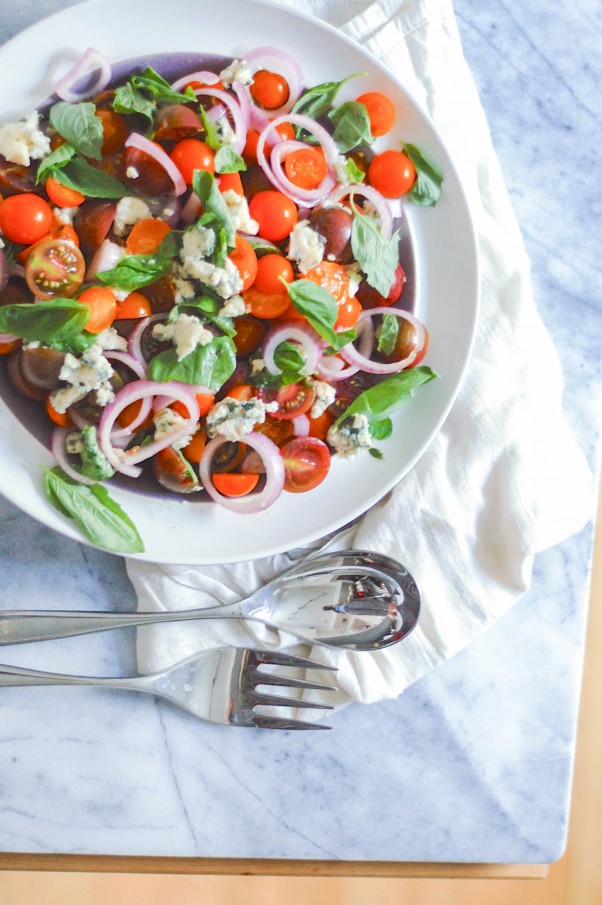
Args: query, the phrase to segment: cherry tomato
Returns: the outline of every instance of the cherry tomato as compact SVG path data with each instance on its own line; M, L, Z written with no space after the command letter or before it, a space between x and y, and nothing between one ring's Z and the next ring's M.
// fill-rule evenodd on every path
M247 402L255 397L255 388L248 384L237 384L229 389L225 396L241 401Z
M72 426L73 423L68 411L61 413L54 408L50 400L50 396L47 397L45 406L47 415L53 423L60 427L65 428Z
M297 493L309 491L322 483L329 471L331 458L330 452L326 444L321 440L314 437L296 437L288 442L282 447L281 454L284 461L285 471L284 489L290 492Z
M243 152L243 158L248 162L253 163L257 163L257 145L259 137L259 131L253 128L248 130L247 134L247 138ZM295 131L293 127L290 123L281 123L273 129L278 135L280 140L293 140L295 137ZM268 137L265 149L268 154L274 146L274 140Z
M395 271L394 278L389 291L386 297L381 295L371 286L364 279L361 283L355 296L360 302L363 308L367 309L392 305L400 299L403 292L406 277L402 266L398 264Z
M259 482L259 474L247 473L243 474L239 473L217 473L212 475L212 481L216 489L223 495L229 497L241 497L253 491Z
M174 147L169 156L178 168L187 185L192 185L194 170L200 170L215 174L215 155L212 149L204 142L194 138L186 138L179 141Z
M271 413L271 417L278 419L293 419L307 412L315 401L315 392L304 384L294 383L276 390L266 389L260 389L259 398L268 403L276 401L279 407L277 411Z
M409 367L415 367L422 362L428 350L429 340L428 331L424 330L424 340L421 346L419 344L417 331L413 324L404 319L397 318L398 324L398 332L394 346L390 354L380 353L375 353L375 358L380 361L389 362L399 361L409 356L413 351L417 354Z
M92 255L103 240L107 237L115 217L116 209L116 201L89 199L79 208L75 223L84 255Z
M185 104L169 104L159 108L155 120L155 138L159 140L180 140L187 137L191 137L202 130L202 124L199 115Z
M236 318L235 325L236 331L233 340L238 356L247 356L260 345L266 332L266 326L259 320L251 316L244 315Z
M282 255L275 253L268 253L259 258L258 262L257 273L255 278L254 285L259 291L269 294L279 294L286 293L286 287L282 281L289 283L293 282L294 278L294 272L293 267L290 261Z
M216 451L212 460L212 468L214 473L229 472L238 467L242 462L246 454L247 447L242 443L238 442L226 441Z
M325 440L329 429L334 421L333 415L326 409L321 415L316 418L309 418L309 436L314 437L321 440Z
M44 402L48 394L48 390L34 385L24 376L22 368L22 350L18 350L16 353L9 356L7 364L7 373L12 386L22 395L27 398Z
M127 147L124 152L121 164L121 177L125 184L137 194L152 196L165 195L173 191L173 181L163 166L156 160L145 152L133 147ZM159 149L164 150L160 144L156 143Z
M327 174L328 168L323 153L313 147L296 149L286 157L284 164L284 170L290 181L297 187L310 190L318 187Z
M72 242L61 239L49 238L38 243L29 250L25 266L25 277L30 290L38 299L47 300L57 297L72 297L81 286L85 277L86 264L82 253Z
M304 275L305 278L311 280L330 292L337 302L341 303L347 300L349 293L349 276L345 268L335 262L323 261L315 267L307 271Z
M280 419L276 419L267 414L265 422L255 425L254 431L261 433L273 441L277 446L281 446L295 435L292 420Z
M410 190L416 179L416 170L411 160L405 153L390 149L376 155L370 163L368 170L368 180L374 188L387 198L399 198Z
M130 320L143 318L152 315L152 306L148 299L141 292L133 291L124 299L117 302L117 307L116 320Z
M39 241L50 233L53 223L53 215L50 206L46 200L38 195L31 193L23 193L17 195L13 195L0 202L0 231L9 241L24 245L30 245Z
M20 365L23 376L32 386L47 390L57 389L60 385L60 372L64 363L65 356L63 352L42 346L29 346L21 350L20 357Z
M142 404L142 400L136 400L125 407L119 414L116 419L117 424L121 427L129 427L139 415ZM139 425L137 429L142 430L150 429L154 423L154 415L151 410L143 422Z
M253 248L249 242L241 236L237 234L235 249L229 255L229 257L236 267L243 282L242 291L248 289L253 283L257 274L258 262L256 254Z
M290 94L290 89L287 81L281 74L263 69L254 73L253 77L253 81L249 89L251 95L257 104L268 110L274 110L282 106L288 101Z
M233 191L242 196L245 195L241 177L239 172L234 172L232 173L219 174L218 185L220 192Z
M264 293L254 286L252 286L243 293L243 297L250 310L251 314L258 318L270 320L281 316L290 306L290 300L287 292L269 293Z
M370 124L370 129L373 137L379 137L384 135L390 131L394 123L395 115L395 109L393 104L389 98L380 92L368 92L355 99L366 106Z
M112 290L107 287L92 287L85 290L78 298L79 302L86 305L90 308L90 314L89 319L85 326L86 331L94 334L99 333L106 329L112 324L116 317L117 311L117 300Z
M201 490L201 484L192 467L180 451L176 450L172 447L168 447L155 454L153 458L153 470L155 477L160 484L170 491L183 494L187 494Z
M47 194L50 200L56 205L60 207L78 207L86 200L86 196L82 193L63 184L53 177L48 177L44 185Z
M80 242L79 235L71 224L68 223L62 224L52 230L51 234L53 238L62 239L73 244L79 248L80 246Z
M189 444L180 450L187 460L195 464L200 463L207 441L207 434L203 429L199 428L193 436Z
M140 221L134 225L126 240L126 248L130 254L151 254L156 251L167 234L171 231L171 227L164 221L159 219L149 218Z
M123 145L128 135L128 129L127 122L122 115L112 110L97 108L95 112L96 116L101 119L103 136L101 150L102 156L109 156L117 152Z
M195 394L196 400L199 407L199 416L204 417L215 403L215 394L200 392ZM182 403L177 400L170 404L170 408L175 411L184 418L189 418L189 413L188 408Z
M294 202L281 192L274 190L259 191L251 200L249 206L250 215L259 225L259 235L271 242L279 242L289 236L298 219L298 211Z
M359 301L354 296L350 296L346 299L339 303L337 319L334 326L337 331L349 330L354 328L363 309Z

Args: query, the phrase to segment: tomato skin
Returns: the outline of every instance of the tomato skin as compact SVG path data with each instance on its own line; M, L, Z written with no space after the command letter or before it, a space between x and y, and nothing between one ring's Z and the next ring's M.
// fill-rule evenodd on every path
M179 140L187 137L191 137L202 130L202 124L199 116L185 104L169 104L159 108L155 120L155 140Z
M87 305L90 309L90 316L88 321L85 326L86 331L94 334L99 333L106 329L112 324L116 317L117 311L117 300L112 290L107 287L92 287L87 289L78 297L78 301Z
M259 223L259 235L269 241L279 242L289 236L298 219L298 210L294 202L281 192L274 190L259 191L251 200L249 204L250 217Z
M265 109L270 110L274 110L284 105L288 101L290 94L290 89L286 80L281 74L263 69L254 73L253 77L253 81L249 88L250 93L256 103Z
M266 327L260 320L248 315L244 315L236 318L235 325L236 331L233 340L238 356L246 356L258 348L264 337L266 332Z
M247 402L255 397L255 388L248 384L237 384L229 389L225 396L241 401Z
M336 331L341 331L353 329L357 323L359 316L363 310L362 305L355 297L351 296L339 303L337 319L334 326Z
M121 319L128 320L139 319L152 315L152 307L148 299L141 292L133 291L125 299L117 302L117 306L116 321Z
M294 436L294 429L292 420L286 419L276 419L268 414L264 422L255 425L254 431L263 434L273 441L276 445L280 447Z
M89 199L79 208L75 223L76 228L79 236L82 249L85 255L92 255L99 245L107 236L114 220L117 206L115 201Z
M194 394L199 408L199 413L200 417L204 417L213 406L215 401L215 395L211 393L205 393L202 392ZM170 404L170 408L174 410L184 418L189 418L189 413L187 407L182 403L176 400Z
M50 400L50 396L48 396L45 405L46 412L51 421L58 426L64 428L71 427L73 423L68 411L60 413L55 410Z
M281 452L285 467L285 476L284 489L293 493L302 493L313 489L321 484L329 472L331 457L329 449L323 441L314 437L296 437L288 442L282 447Z
M221 192L233 191L241 196L245 195L241 176L239 172L234 172L232 173L228 173L220 174L218 178L218 187Z
M399 263L396 268L393 281L387 297L382 296L375 289L366 282L362 281L356 295L363 308L367 309L379 307L385 307L393 305L401 298L406 280L405 273L401 265Z
M350 283L348 274L344 267L334 262L327 261L323 261L319 264L305 273L304 277L311 280L330 292L331 294L340 305L348 299Z
M130 254L151 254L156 251L167 234L171 231L171 227L164 221L159 219L149 218L138 222L132 228L126 240L126 248Z
M251 314L256 318L269 320L280 317L290 306L289 296L286 292L270 293L261 292L257 287L252 286L242 294L245 302L250 308Z
M254 282L257 273L258 261L255 251L249 242L241 236L237 234L235 249L228 256L236 267L243 282L242 291L248 290Z
M259 474L247 473L217 473L212 476L212 481L216 489L223 495L229 497L240 497L246 495L254 490L259 481Z
M134 147L127 147L124 152L121 164L121 180L136 193L152 196L169 194L173 188L173 184L171 178L162 165L148 154ZM135 178L127 174L132 169L138 174ZM160 144L156 143L159 149L164 150Z
M385 95L379 92L368 92L355 99L366 106L368 115L370 122L370 129L373 137L380 137L388 133L393 126L395 118L395 107L389 98Z
M259 136L258 130L252 128L247 131L247 137L242 156L247 163L257 163L257 147ZM291 140L295 138L295 132L293 126L289 123L282 123L274 128L271 134L275 131L278 135L280 140ZM266 153L270 153L274 144L274 140L269 135L265 147Z
M392 362L401 360L407 357L414 351L416 351L416 356L407 368L413 368L420 364L427 354L429 343L429 336L428 331L424 327L424 341L422 347L418 348L417 335L414 325L408 321L399 319L399 328L394 348L390 354L378 353L375 356L377 360L385 362Z
M189 444L181 450L182 453L188 461L199 465L207 442L207 434L203 429L199 428L193 436Z
M169 156L180 172L187 185L192 185L194 171L198 169L215 174L215 155L212 149L204 142L194 138L186 138L179 141L172 150Z
M327 410L316 418L309 418L309 436L314 437L321 440L325 440L329 429L334 421L333 415Z
M124 144L128 134L128 127L125 118L120 114L112 110L96 108L95 115L101 120L103 135L101 150L102 156L109 156L116 153Z
M167 447L154 455L153 460L153 472L158 482L167 489L173 492L187 494L201 490L201 485L199 480L196 476L192 467L182 454L171 447Z
M69 241L62 239L49 238L37 243L29 249L25 265L25 276L28 287L38 300L48 300L58 297L72 297L83 284L86 266L85 260L78 247Z
M262 256L258 261L257 272L254 283L255 287L260 291L269 294L277 294L286 293L286 287L281 280L290 283L294 281L294 270L290 261L282 255L274 253L269 253Z
M329 172L323 153L314 148L309 147L295 150L287 156L284 163L284 170L291 183L300 188L310 190L317 188Z
M49 198L53 203L59 207L79 207L87 199L84 194L61 183L56 179L52 177L48 177L45 182L44 187Z
M309 411L315 400L315 392L304 384L291 384L276 390L266 389L260 389L258 395L261 400L268 403L276 401L279 407L277 411L270 413L271 417L276 419L291 420Z
M50 233L53 223L53 215L49 204L45 199L33 193L23 193L17 195L13 195L0 202L0 230L7 239L17 244L28 245L34 244L44 238Z
M370 163L368 170L368 180L371 186L388 198L399 198L410 190L416 179L416 170L411 160L405 153L391 149L376 155Z

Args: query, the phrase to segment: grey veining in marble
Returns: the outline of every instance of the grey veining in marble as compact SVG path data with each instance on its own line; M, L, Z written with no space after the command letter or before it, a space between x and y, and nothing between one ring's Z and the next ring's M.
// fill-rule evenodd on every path
M285 858L537 862L555 859L564 846L582 659L592 529L536 558L532 591L479 641L407 690L399 700L368 707L352 706L332 717L332 733L248 733L208 725L151 699L88 689L3 689L0 698L0 851ZM595 70L602 21L599 5L590 0L571 6L535 2L458 0L455 5L467 58L475 75L533 267L533 280L538 306L565 363L566 411L592 466L598 464L601 378L600 362L600 142L599 75ZM0 565L3 607L134 608L133 592L120 559L76 544L46 530L4 500L0 501ZM132 636L127 632L2 649L2 660L37 667L104 673L133 669ZM60 0L4 4L0 17L0 41L44 15L71 4Z

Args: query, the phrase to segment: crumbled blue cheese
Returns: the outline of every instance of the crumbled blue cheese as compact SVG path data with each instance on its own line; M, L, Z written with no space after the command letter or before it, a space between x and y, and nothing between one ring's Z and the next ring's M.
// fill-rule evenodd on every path
M113 231L118 236L123 236L129 229L142 220L148 219L152 218L152 213L148 205L141 199L128 196L121 199L117 204L115 218L113 222Z
M126 177L130 179L135 179L139 178L140 172L133 166L128 166L126 170Z
M206 345L211 342L214 337L212 332L205 327L198 318L193 315L181 313L172 324L156 324L153 328L153 336L160 340L171 340L175 347L178 361L180 361L191 353L200 345Z
M288 253L287 257L296 263L300 272L304 273L319 265L323 258L325 243L325 239L309 226L308 221L300 221L294 227L290 235Z
M68 434L65 440L65 449L68 454L73 455L81 454L84 448L84 444L82 434L81 432L73 432Z
M355 457L359 449L367 449L371 447L373 442L369 427L368 417L364 414L356 414L350 419L346 419L340 426L332 425L327 434L327 441L341 457L350 459Z
M180 255L184 268L191 266L199 259L205 258L213 252L215 245L215 234L213 230L198 225L193 228L186 230L183 236Z
M114 400L114 392L109 380L114 372L110 363L103 355L103 350L101 346L95 343L78 357L70 353L66 355L58 378L70 386L57 389L51 393L50 400L53 407L58 413L64 413L71 405L84 398L90 391L96 391L96 404L103 406Z
M233 318L241 316L247 313L247 306L242 296L236 294L229 298L219 312L219 316L224 317L231 317Z
M214 290L221 298L228 299L239 293L243 287L243 281L238 270L233 262L228 257L223 268L201 259L196 260L187 265L186 270L189 276L198 280Z
M29 166L32 159L41 159L51 152L50 139L39 128L39 114L34 111L18 122L4 124L0 129L0 152L8 161L25 166Z
M335 400L336 396L336 391L334 387L325 381L315 380L312 383L312 388L315 394L315 400L312 406L310 414L311 418L319 418Z
M253 431L256 424L265 422L266 413L277 410L279 404L275 403L266 404L262 401L255 398L248 401L241 401L230 397L226 397L211 408L207 415L206 421L208 436L213 437L218 435L229 441L239 441L247 434Z
M342 185L348 185L353 183L354 181L351 177L349 170L348 163L346 159L343 155L339 155L335 161L334 166L335 177L338 183Z
M227 205L231 220L234 228L249 235L256 235L259 231L259 224L250 217L248 202L245 196L240 194L234 190L230 189L223 192L222 196Z
M227 88L231 87L234 82L238 82L243 85L248 85L252 84L253 80L252 74L248 64L245 60L239 60L235 59L231 64L219 73L219 78L223 85Z
M72 225L73 221L79 210L79 207L55 207L53 210L53 215L56 222L62 225Z
M227 116L222 116L217 120L216 125L221 145L233 145L236 139L236 134L231 126Z
M126 351L128 346L127 340L119 334L114 327L110 327L95 336L95 344L100 346L102 350L109 351L115 350L118 351Z
M153 418L154 426L154 440L162 440L166 435L170 434L186 424L188 420L171 408L167 407L157 412ZM182 449L190 443L192 438L192 434L186 435L175 441L172 445L174 449Z

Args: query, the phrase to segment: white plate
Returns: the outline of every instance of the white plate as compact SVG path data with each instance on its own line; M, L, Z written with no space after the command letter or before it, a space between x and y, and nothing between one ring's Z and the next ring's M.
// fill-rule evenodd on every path
M427 324L431 339L427 361L442 377L419 390L413 400L395 416L394 436L382 444L383 461L364 453L351 462L335 458L329 476L321 486L306 494L285 494L266 512L250 516L232 514L218 505L193 502L175 497L157 498L113 487L110 491L138 526L147 551L138 558L171 563L206 564L252 559L299 546L335 530L372 506L413 467L441 426L458 391L469 356L476 321L478 289L476 247L470 213L455 170L437 132L402 87L381 64L333 28L311 18L262 0L171 0L166 8L164 0L94 0L68 9L32 26L0 49L0 123L22 116L51 93L49 76L59 57L73 56L92 44L114 62L147 54L177 52L208 53L240 57L255 46L274 45L287 50L301 62L308 86L365 71L366 77L354 83L346 98L371 89L384 91L395 103L397 118L392 135L420 146L442 171L445 179L441 201L434 209L405 205L416 261L417 315ZM50 527L80 542L83 537L45 500L40 464L52 465L50 453L19 422L0 399L0 490L20 508Z

